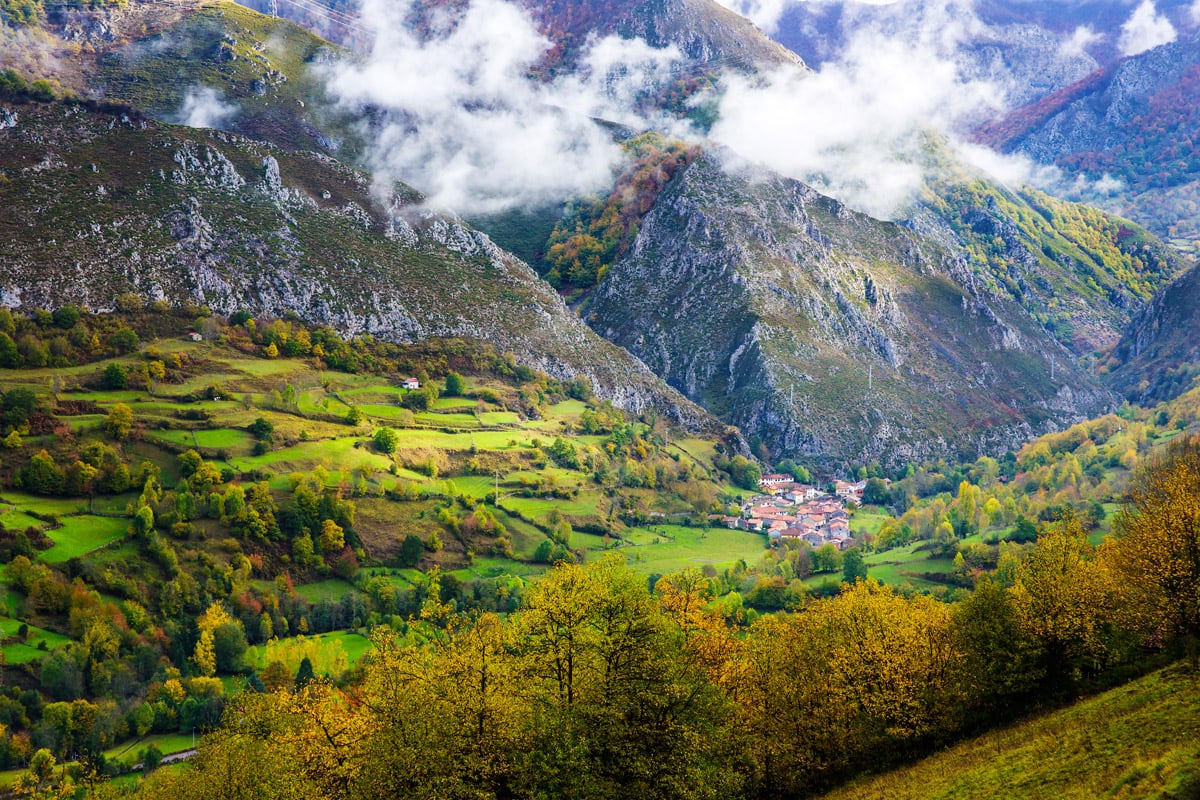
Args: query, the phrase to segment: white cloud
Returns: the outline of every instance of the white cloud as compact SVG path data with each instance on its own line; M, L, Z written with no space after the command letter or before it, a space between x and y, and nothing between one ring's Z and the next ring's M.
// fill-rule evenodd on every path
M646 86L666 79L679 53L612 38L590 44L581 59L582 68L575 75L546 82L529 78L551 44L541 36L527 14L503 0L474 0L456 24L423 41L403 25L411 1L365 0L361 16L364 26L376 32L376 39L363 60L333 65L327 76L328 88L343 104L382 111L382 124L374 132L373 164L378 180L403 180L427 194L429 205L462 213L489 213L563 199L600 188L610 181L622 152L592 117L643 127L648 123L631 110Z
M842 3L844 0L716 0L719 4L749 19L762 30L768 33L774 33L783 14L790 8L803 3L815 4ZM901 0L854 0L855 5L893 5Z
M1191 21L1195 24L1200 25L1200 0L1194 0L1189 10L1189 14Z
M774 32L782 15L796 0L716 0L723 6L749 19L761 29L769 33Z
M893 217L910 201L922 185L928 133L951 135L979 119L980 112L1002 107L1001 91L990 82L966 80L953 58L964 29L933 24L919 31L915 41L905 41L879 31L861 30L849 44L843 58L812 75L785 68L761 80L739 77L726 78L719 120L710 133L713 139L746 157L793 178L803 180L855 208L879 217Z
M1064 58L1075 58L1087 55L1087 51L1090 47L1103 39L1103 35L1097 32L1090 25L1083 25L1076 28L1070 37L1062 42L1059 49L1059 55Z
M1155 47L1175 41L1177 34L1172 24L1166 17L1159 14L1153 0L1143 0L1122 27L1119 45L1122 53L1127 56L1139 54Z
M227 103L219 92L209 87L197 86L188 90L181 107L175 118L176 122L190 127L201 128L220 128L228 124L232 118L238 114L241 109L235 104Z

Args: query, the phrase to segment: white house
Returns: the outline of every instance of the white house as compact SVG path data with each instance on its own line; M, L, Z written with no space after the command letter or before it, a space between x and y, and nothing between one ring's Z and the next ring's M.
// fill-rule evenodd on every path
M772 487L795 482L791 475L784 474L765 474L760 479L760 486L765 487Z
M405 378L402 383L403 388L410 390L415 390L420 389L420 383L418 379L409 377L411 378Z

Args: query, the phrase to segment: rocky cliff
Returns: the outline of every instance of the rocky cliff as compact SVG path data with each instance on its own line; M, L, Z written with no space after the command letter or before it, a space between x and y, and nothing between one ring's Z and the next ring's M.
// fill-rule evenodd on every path
M1171 399L1194 387L1195 378L1200 374L1200 266L1184 274L1159 294L1131 321L1121 340L1112 351L1106 383L1133 402L1150 404Z
M612 267L581 312L595 330L634 353L674 387L748 433L759 434L772 452L832 465L878 460L892 464L953 453L997 453L1032 435L1104 410L1113 398L1074 363L1075 359L1020 307L1002 295L992 295L959 256L905 228L861 215L797 182L766 174L730 174L711 152L681 171L650 210L629 253Z

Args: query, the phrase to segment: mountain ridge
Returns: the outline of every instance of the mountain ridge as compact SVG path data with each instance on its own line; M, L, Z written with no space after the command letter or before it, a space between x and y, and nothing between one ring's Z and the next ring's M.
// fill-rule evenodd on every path
M639 362L591 333L526 265L453 217L429 214L413 204L420 196L400 186L382 209L367 179L324 155L287 152L232 134L167 126L121 111L93 111L78 103L4 103L7 126L0 134L0 160L5 166L0 197L12 212L1 223L5 241L0 246L0 296L7 305L48 306L75 303L104 308L126 290L153 298L188 299L227 313L243 309L280 316L291 311L352 333L369 333L401 342L442 335L481 339L516 353L518 360L560 378L589 377L597 393L630 410L674 414L694 425L706 425L707 415L668 389Z

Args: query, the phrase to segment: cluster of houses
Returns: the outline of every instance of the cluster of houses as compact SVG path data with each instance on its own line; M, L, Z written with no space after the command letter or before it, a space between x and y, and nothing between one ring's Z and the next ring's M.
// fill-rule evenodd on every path
M764 493L745 502L741 517L724 517L723 522L727 527L767 533L772 543L788 541L803 541L815 549L827 544L832 544L842 551L854 545L849 523L848 503L861 504L865 482L853 483L835 480L833 496L816 487L796 483L791 475L769 474L763 476L759 483Z

